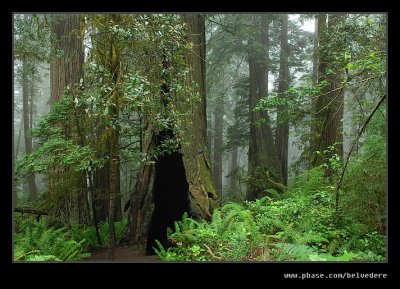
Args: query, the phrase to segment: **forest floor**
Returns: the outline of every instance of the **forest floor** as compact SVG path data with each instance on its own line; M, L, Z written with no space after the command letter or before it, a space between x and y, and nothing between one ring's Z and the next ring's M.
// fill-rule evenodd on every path
M142 254L138 251L130 247L121 247L115 248L114 253L114 262L119 263L117 262L138 263L144 263L163 262L157 255L147 256ZM94 252L93 251L91 256L81 261L88 262L111 262L108 258L108 249L102 249Z

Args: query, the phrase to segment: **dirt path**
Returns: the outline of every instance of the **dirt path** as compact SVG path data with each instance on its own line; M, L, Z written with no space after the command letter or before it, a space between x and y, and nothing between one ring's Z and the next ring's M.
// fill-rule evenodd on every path
M140 253L132 248L128 247L119 247L114 250L114 262L119 263L119 262L132 263L148 263L163 262L157 255L151 256L146 256ZM108 259L108 249L103 249L92 253L90 257L81 261L87 262L91 262L95 263L102 262L113 262Z

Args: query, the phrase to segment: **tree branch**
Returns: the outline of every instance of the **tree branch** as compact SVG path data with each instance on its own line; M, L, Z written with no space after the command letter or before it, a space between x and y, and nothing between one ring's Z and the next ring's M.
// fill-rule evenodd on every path
M204 245L212 257L218 260L222 260L222 258L218 256L214 255L214 254L209 247L205 244Z
M344 175L346 171L349 160L355 146L361 136L365 130L372 117L386 98L386 94L380 98L380 99L370 114L362 127L358 133L358 134L347 156L344 168L343 169L342 173L336 188L336 211L338 210L339 196L339 190L341 186L343 181Z

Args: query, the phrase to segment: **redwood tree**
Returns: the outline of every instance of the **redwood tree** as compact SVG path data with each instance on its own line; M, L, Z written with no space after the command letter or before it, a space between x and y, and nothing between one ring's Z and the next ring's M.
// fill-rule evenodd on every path
M250 85L249 94L250 126L249 152L248 157L249 180L246 199L253 200L262 195L267 188L273 188L278 191L282 191L282 186L278 183L282 183L282 179L279 160L277 154L271 127L271 121L267 111L256 111L254 110L260 99L268 97L268 72L269 50L269 25L270 21L267 15L254 16L254 25L259 28L259 33L257 33L250 39L250 43L248 56L249 66L249 79Z
M318 15L318 54L319 58L318 63L318 83L322 88L318 96L314 105L314 113L313 115L311 147L313 155L311 162L311 166L317 166L322 164L324 160L335 154L342 156L343 150L343 130L342 125L344 98L342 63L338 59L334 59L336 55L335 51L342 51L343 42L335 31L343 20L345 16L331 14L327 16L325 13ZM329 169L326 174L330 175ZM329 48L334 46L334 50Z
M169 128L158 131L147 125L141 152L148 153L160 146L163 140L170 137L182 139L180 150L159 156L154 162L143 165L139 171L135 188L131 195L130 200L128 236L130 243L138 245L142 248L147 245L148 250L155 245L154 239L166 238L166 225L170 225L171 221L182 218L176 213L185 211L197 219L210 219L212 211L218 204L218 196L213 184L207 142L206 117L205 79L205 21L204 16L197 14L185 14L181 16L188 29L188 41L191 45L191 50L185 60L190 71L187 85L195 87L199 100L191 103L187 116L178 135ZM168 82L160 88L161 99L168 95ZM186 99L178 99L176 104L177 108L186 106ZM163 104L167 105L170 99L163 99ZM149 122L145 118L144 123ZM179 191L179 197L175 191ZM178 200L183 204L177 204ZM168 217L170 222L166 223ZM166 203L161 202L163 199Z
M288 109L288 105L283 105L279 107L278 106L276 137L275 136L276 147L280 164L281 172L284 185L287 185L288 177L288 151L289 129L289 125L288 116L284 114ZM280 48L280 55L279 78L278 91L279 97L284 99L289 97L284 93L288 90L289 84L289 63L288 59L289 55L288 36L288 14L281 14Z
M52 56L50 66L50 95L49 104L53 105L67 94L70 98L76 92L78 84L83 76L84 51L83 40L81 36L81 25L82 17L77 14L68 14L64 15L54 15L51 17L52 29ZM51 196L60 193L64 195L63 201L58 206L55 213L62 216L69 222L87 223L89 219L89 213L87 210L87 198L86 193L82 188L86 187L86 178L84 173L75 173L72 168L67 170L49 171L49 178L48 189ZM67 138L74 137L79 138L82 143L83 138L78 135L80 131L73 131L71 126L64 124L59 124L63 129L64 134ZM64 183L69 178L73 178L74 188L65 190Z
M32 114L30 114L29 97L28 89L29 85L28 74L29 76L29 64L31 64L24 55L22 62L22 82L23 104L23 115L24 131L25 149L25 153L28 154L32 153L32 139L29 134L29 130L31 129L32 121ZM35 198L37 194L35 178L34 174L29 177L28 182L29 193L28 195L30 199ZM32 97L31 100L32 103Z

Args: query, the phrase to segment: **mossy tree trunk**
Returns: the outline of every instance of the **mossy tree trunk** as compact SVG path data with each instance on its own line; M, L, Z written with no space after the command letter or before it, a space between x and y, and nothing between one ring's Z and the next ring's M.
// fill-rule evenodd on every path
M108 159L104 166L96 171L93 177L94 193L93 200L95 205L96 215L99 221L108 221L110 228L110 248L114 246L112 245L114 236L114 222L121 221L122 217L120 186L120 167L119 152L120 126L119 105L121 97L121 59L122 47L119 43L117 32L113 32L106 28L111 22L117 24L121 21L121 15L117 14L112 14L108 15L97 15L93 21L99 27L96 27L97 32L92 37L94 63L101 65L110 76L109 85L112 90L106 95L104 95L108 113L105 117L98 117L96 145L100 157L108 156ZM110 258L112 258L112 250L110 249Z
M180 185L188 189L185 193L190 215L197 219L206 219L210 220L213 209L218 206L218 196L213 183L207 143L206 116L205 79L205 23L204 16L196 14L185 14L181 17L188 27L188 41L193 42L193 48L185 60L190 70L190 83L197 83L197 90L200 96L200 101L191 104L190 113L184 124L179 136L184 141L177 156L183 163L182 171L170 171L170 182L174 182L174 172L177 176L184 172L186 180ZM155 206L154 199L155 185L162 176L157 174L157 168L163 159L164 163L167 158L161 158L150 164L143 165L139 171L136 186L130 197L130 202L128 235L129 243L141 246L146 246L149 228ZM171 131L156 132L144 118L145 131L142 148L142 152L149 153L158 145L161 139ZM187 105L181 99L182 103L177 102L177 106ZM162 193L173 193L167 190Z

